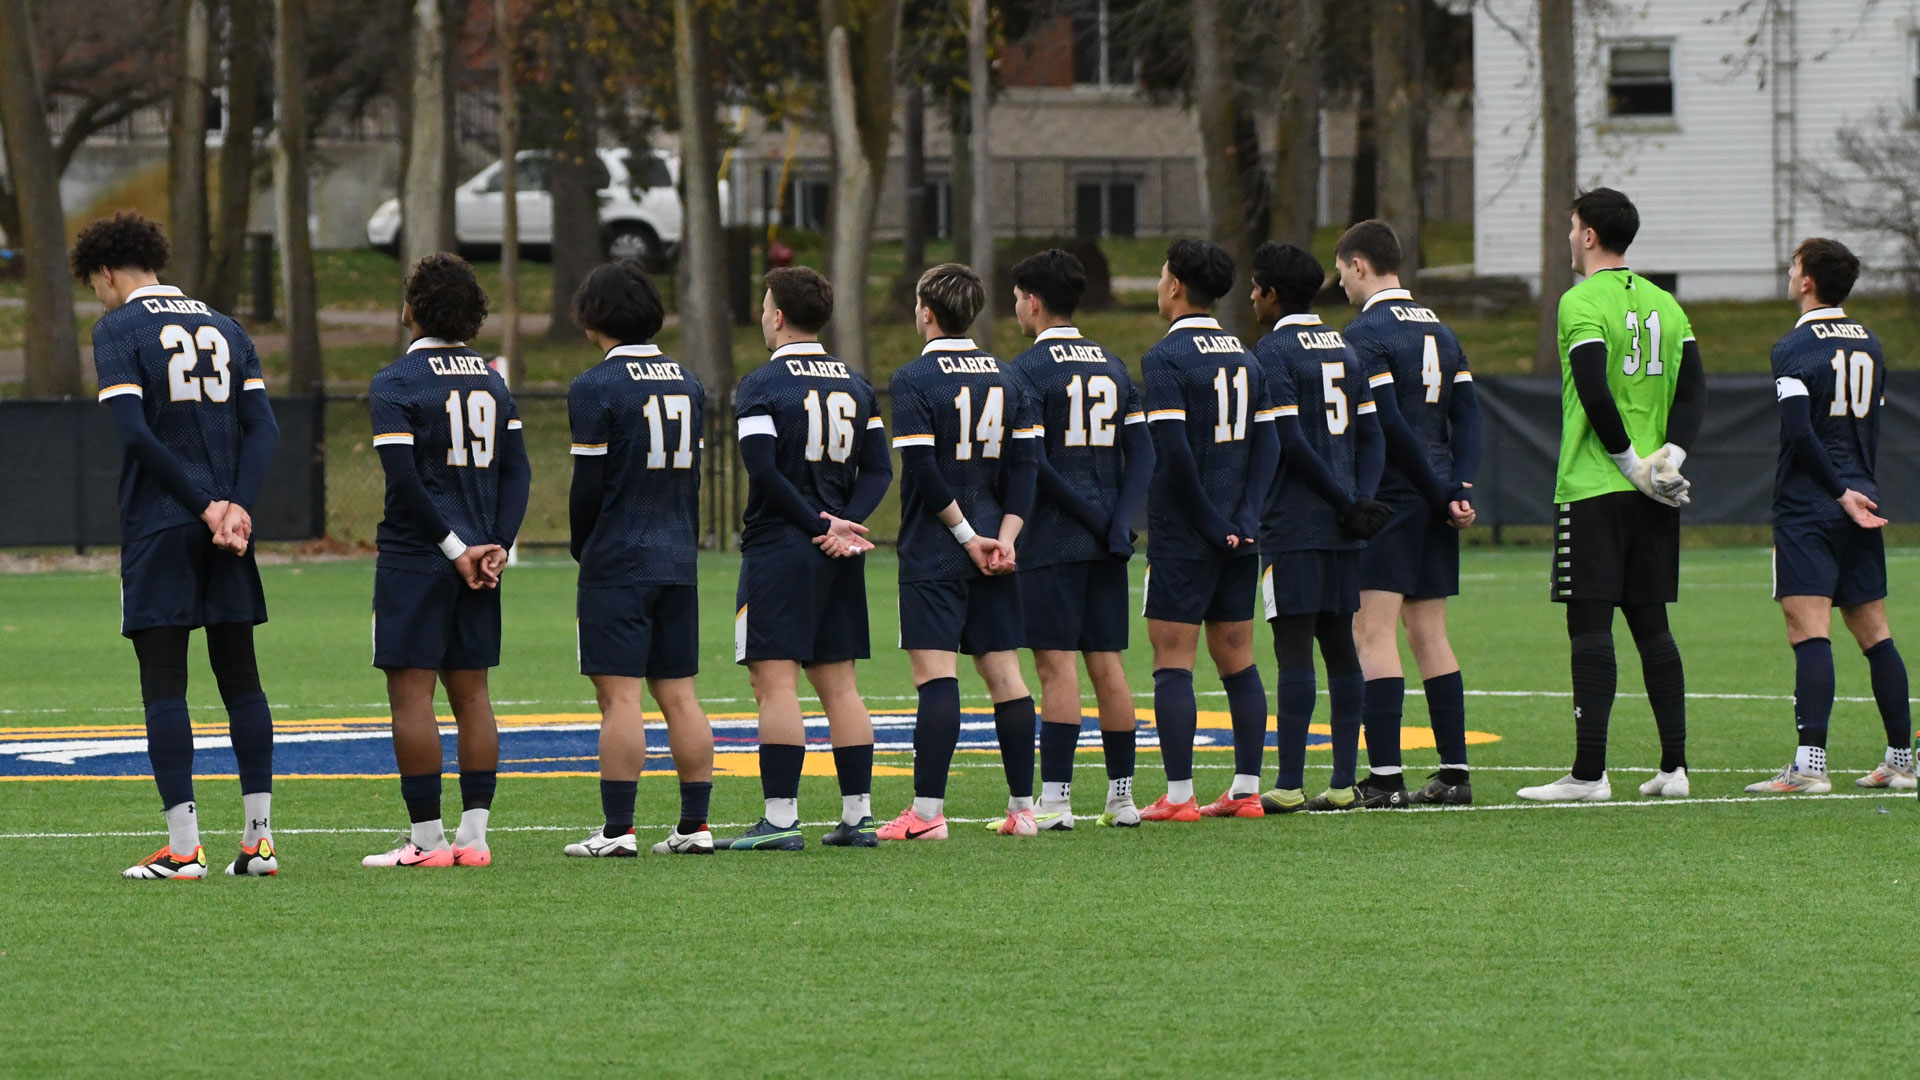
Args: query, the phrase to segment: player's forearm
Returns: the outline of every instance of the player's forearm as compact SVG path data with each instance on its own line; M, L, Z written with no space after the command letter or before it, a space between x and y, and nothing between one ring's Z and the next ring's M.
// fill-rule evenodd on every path
M413 447L409 444L392 444L377 447L387 483L424 542L441 547L444 553L450 551L454 542L469 546L475 538L457 537L433 504L420 477L413 458ZM458 557L454 552L449 558Z
M231 500L251 512L264 481L278 442L279 430L266 394L263 390L248 390L241 393L237 406L242 432L235 482Z
M1150 424L1159 468L1166 471L1168 486L1180 511L1215 544L1224 545L1226 538L1233 533L1233 525L1207 500L1190 444L1187 440L1185 420L1155 420Z
M1043 455L1036 465L1038 492L1090 531L1098 531L1105 527L1107 515L1097 504L1075 491Z
M1810 477L1831 497L1837 500L1847 489L1830 456L1813 431L1810 398L1803 393L1781 398L1782 436L1792 450L1791 462Z
M1696 341L1683 342L1681 364L1667 423L1666 441L1683 450L1689 450L1697 438L1704 421L1707 391L1703 360Z
M1312 491L1324 499L1337 511L1343 511L1352 505L1355 496L1345 490L1326 463L1313 449L1307 440L1297 416L1283 416L1273 421L1281 450L1281 459L1290 475L1298 476Z
M902 449L903 466L908 476L912 478L922 497L923 505L942 508L936 512L943 524L951 526L963 519L951 489L940 473L932 446L907 446ZM947 519L946 513L951 503L954 520Z
M604 500L604 456L574 456L574 468L569 495L570 552L575 561L579 560L586 544L597 523Z
M770 507L790 524L808 536L820 536L828 530L817 510L810 506L786 476L778 470L776 457L777 439L771 434L756 434L741 439L740 444L743 461L755 490Z
M1123 425L1121 439L1125 462L1119 494L1108 527L1110 533L1126 533L1144 505L1149 491L1156 457L1152 436L1146 423L1132 423Z
M879 505L891 483L893 474L892 459L886 439L878 434L870 434L863 442L855 479L850 491L847 504L840 517L862 524Z
M1453 460L1451 478L1455 485L1471 485L1475 480L1482 460L1484 445L1485 419L1477 399L1477 393L1472 382L1468 380L1454 382L1449 412L1450 440Z
M133 393L108 398L107 403L122 442L137 463L158 481L171 496L196 515L201 514L214 499L214 495L190 476L178 458L159 441L146 421L141 397Z
M1263 513L1278 469L1280 454L1279 438L1272 419L1256 420L1252 427L1247 487L1236 515L1236 528L1256 527Z
M1359 499L1370 500L1376 496L1385 462L1385 438L1376 412L1356 416L1356 459L1355 466L1357 495Z
M1031 516L1035 500L1038 479L1036 462L1032 460L1015 460L1009 467L1005 498L1002 509L1003 513L1023 520ZM1003 529L1002 539L1007 539Z
M1569 353L1569 364L1578 399L1590 426L1608 455L1618 455L1634 449L1607 381L1608 352L1603 341L1582 342Z
M496 522L497 533L496 542L506 547L513 546L530 502L531 466L521 429L509 426L501 440L499 495Z
M1377 421L1383 440L1383 462L1390 462L1404 474L1423 498L1436 507L1446 505L1454 488L1440 479L1433 469L1420 442L1399 408L1397 395L1392 385L1383 383L1374 397Z

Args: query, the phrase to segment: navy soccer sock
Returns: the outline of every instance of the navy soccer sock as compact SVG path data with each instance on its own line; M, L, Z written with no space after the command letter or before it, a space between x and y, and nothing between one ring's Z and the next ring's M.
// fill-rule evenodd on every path
M1353 785L1356 771L1364 689L1364 677L1359 671L1335 675L1330 672L1328 681L1333 748L1332 774L1329 780L1329 788L1345 788Z
M1221 682L1226 694L1233 735L1235 774L1256 777L1261 773L1268 719L1264 687L1257 665L1250 665L1242 671L1222 677Z
M763 743L758 751L762 774L763 798L768 799L797 799L806 750L804 746L789 744L773 744Z
M401 795L407 807L410 821L416 823L442 820L442 777L439 772L427 774L401 775L400 780Z
M471 772L463 770L459 776L463 811L478 810L490 810L497 784L497 771L475 771Z
M1043 783L1071 784L1073 777L1075 756L1081 731L1080 725L1042 722L1039 727L1040 737L1040 773Z
M1155 723L1160 742L1165 774L1170 782L1190 782L1193 774L1193 747L1197 724L1197 708L1193 686L1193 674L1189 669L1163 668L1154 672Z
M914 734L914 788L916 797L944 799L949 771L960 733L961 717L959 690L956 677L932 679L918 687L918 704Z
M148 702L145 708L148 751L156 783L164 809L195 800L193 771L194 747L188 708L185 700L167 699Z
M1831 711L1834 703L1836 681L1830 639L1825 637L1807 639L1793 646L1795 663L1794 720L1799 745L1824 749L1827 745Z
M873 743L853 746L834 747L832 751L840 791L843 797L871 794L874 751Z
M273 775L273 733L270 709L265 693L252 693L228 702L230 740L238 765L240 787L242 795L271 792Z
M633 830L638 781L619 781L602 779L599 783L600 794L605 822L602 834L608 838L616 838Z
M1431 726L1441 767L1440 780L1456 784L1467 781L1466 766L1468 762L1463 678L1459 671L1425 680L1423 684Z
M712 782L681 782L679 786L681 807L680 818L675 829L683 835L688 835L707 828Z
M1884 727L1888 745L1892 749L1910 749L1913 737L1909 697L1909 678L1904 662L1891 637L1864 651L1869 664L1871 685Z
M1102 730L1101 735L1106 774L1110 781L1134 776L1137 747L1136 731L1132 728L1124 730Z
M1402 768L1401 741L1400 737L1405 689L1405 677L1392 677L1366 681L1364 685L1362 721L1368 752L1368 760L1371 773L1382 776L1382 769L1391 770L1384 775L1398 775Z
M1032 799L1034 791L1036 713L1033 698L1029 696L994 704L995 727L1010 795L1015 798Z
M1316 671L1311 667L1283 670L1279 673L1277 698L1279 768L1275 787L1298 791L1303 785L1305 754L1308 732L1317 697Z

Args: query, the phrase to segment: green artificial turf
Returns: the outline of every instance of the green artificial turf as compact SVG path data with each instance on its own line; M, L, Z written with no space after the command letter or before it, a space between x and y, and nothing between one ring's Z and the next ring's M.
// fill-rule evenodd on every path
M1919 896L1912 857L1920 811L1912 797L1749 801L1739 790L1790 755L1792 668L1761 549L1687 551L1673 629L1688 664L1694 799L1634 806L1658 751L1630 641L1619 628L1622 700L1614 715L1613 805L1511 809L1513 789L1559 775L1572 753L1564 632L1544 589L1544 552L1467 551L1451 622L1470 691L1468 728L1500 737L1473 747L1474 809L1216 821L1008 840L956 824L952 840L859 851L808 851L587 862L558 851L599 819L592 778L503 778L495 804L492 869L430 872L362 870L359 856L387 847L406 819L393 780L281 780L274 809L284 872L270 881L218 877L240 819L235 783L202 780L198 793L214 879L196 884L122 882L117 872L162 843L155 796L148 781L0 782L0 977L5 1075L790 1076L1752 1076L1870 1061L1915 1023L1904 934ZM51 573L0 579L0 727L139 723L133 650L116 635L116 581L111 574ZM265 568L272 619L258 635L263 678L279 719L383 715L383 681L366 663L371 563L350 561ZM504 589L506 649L493 683L500 713L591 712L589 684L574 672L571 564L536 560L509 572ZM745 673L729 663L735 558L703 557L703 695L713 712L751 710ZM1857 651L1842 641L1831 747L1837 795L1877 760L1883 738ZM893 564L877 554L869 571L876 652L861 680L876 709L910 710L912 687L894 640ZM979 820L1005 805L995 754L960 755L948 812ZM757 781L727 776L716 783L713 820L743 826L759 814ZM672 780L650 774L639 790L643 843L657 838L676 810ZM1920 577L1920 551L1890 551L1895 631ZM1097 814L1104 785L1097 747L1079 756L1077 808ZM802 820L824 823L839 807L832 778L803 781ZM222 719L198 640L189 698L198 721ZM1127 663L1141 707L1151 708L1150 654L1137 621ZM876 778L875 813L891 817L911 795L906 777ZM1201 797L1226 787L1227 754L1198 754ZM1161 792L1157 754L1140 755L1140 802ZM1224 709L1211 665L1200 662L1201 709ZM1325 784L1327 751L1309 752L1308 789ZM1435 766L1430 749L1407 752L1410 780ZM1408 698L1408 741L1426 725L1418 696ZM981 682L963 670L966 703L984 705ZM1259 664L1272 694L1272 649L1262 641Z

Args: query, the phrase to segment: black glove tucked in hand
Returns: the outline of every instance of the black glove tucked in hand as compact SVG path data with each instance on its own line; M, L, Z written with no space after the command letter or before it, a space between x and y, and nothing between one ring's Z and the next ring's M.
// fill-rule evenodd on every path
M1339 518L1339 524L1348 535L1361 539L1368 539L1379 533L1394 516L1394 510L1385 504L1374 500L1362 499L1354 502Z

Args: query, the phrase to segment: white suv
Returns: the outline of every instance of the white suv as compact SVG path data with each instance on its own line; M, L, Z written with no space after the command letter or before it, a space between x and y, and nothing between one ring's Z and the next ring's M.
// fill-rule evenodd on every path
M682 235L683 209L677 189L679 158L654 151L631 153L624 147L597 151L606 177L598 192L603 247L607 258L633 258L654 266L662 264L678 245ZM503 237L502 162L495 162L455 189L455 233L460 248L497 251ZM552 198L547 186L552 154L547 151L524 151L517 155L519 232L523 252L544 255L550 252L552 233ZM397 253L401 221L400 201L392 198L377 208L366 226L369 245L389 253Z

